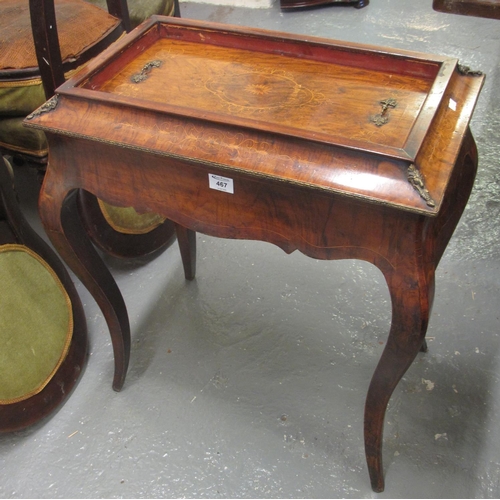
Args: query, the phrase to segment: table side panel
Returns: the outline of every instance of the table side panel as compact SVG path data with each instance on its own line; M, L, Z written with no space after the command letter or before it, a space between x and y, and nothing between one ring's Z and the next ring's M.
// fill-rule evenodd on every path
M76 99L69 100L62 95L56 109L33 119L30 124L43 130L112 144L125 149L135 149L173 158L184 158L203 165L223 169L228 177L238 172L244 172L251 176L310 187L320 191L335 192L348 197L358 197L375 203L391 205L403 209L432 215L436 210L428 207L407 180L407 162L323 144L317 144L306 141L227 126L218 126L202 121L181 119L150 111L131 114L130 110L108 104L89 102Z
M273 180L256 178L243 172L233 172L234 194L210 189L208 174L224 175L225 171L217 168L128 149L117 151L117 146L101 143L96 143L83 139L54 135L48 134L51 151L51 174L62 180L57 185L64 185L64 189L83 188L114 206L133 206L140 212L155 212L195 231L219 237L238 239L254 239L274 243L289 253L297 249L307 254L320 258L361 258L374 262L380 255L394 266L405 253L403 246L413 239L407 237L421 215L409 212L403 213L386 206L368 204L360 200L350 199L334 193L322 193L309 187L289 184Z
M444 96L443 102L429 130L427 137L416 159L416 165L424 180L425 184L437 206L441 206L446 189L459 155L463 140L467 133L470 121L481 89L484 82L484 76L463 76L455 73L453 79Z

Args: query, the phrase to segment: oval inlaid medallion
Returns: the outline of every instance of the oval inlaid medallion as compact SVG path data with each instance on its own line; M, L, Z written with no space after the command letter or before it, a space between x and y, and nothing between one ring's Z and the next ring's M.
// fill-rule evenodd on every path
M314 97L312 92L285 75L278 73L245 72L240 74L234 73L222 75L218 78L209 80L206 84L207 89L229 105L236 106L251 110L279 108L285 108L291 106L297 107L309 103Z

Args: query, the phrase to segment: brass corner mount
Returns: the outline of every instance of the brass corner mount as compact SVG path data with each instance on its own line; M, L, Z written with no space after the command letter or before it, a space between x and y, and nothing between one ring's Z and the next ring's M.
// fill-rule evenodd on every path
M59 96L60 95L56 94L55 95L51 97L51 98L38 108L27 116L25 119L30 120L43 114L49 112L53 110L57 107L58 103Z
M435 208L436 204L429 192L425 186L424 180L422 175L419 171L414 164L410 164L407 170L407 178L409 182L412 186L419 194L429 207Z

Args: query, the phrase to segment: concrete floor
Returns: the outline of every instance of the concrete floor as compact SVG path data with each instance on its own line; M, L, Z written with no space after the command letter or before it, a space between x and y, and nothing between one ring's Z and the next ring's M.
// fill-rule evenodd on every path
M48 421L26 431L0 437L0 498L148 498L152 497L233 498L491 498L500 497L500 439L499 318L500 252L498 248L500 211L498 159L500 155L500 25L497 21L435 13L429 0L373 0L365 10L335 6L283 14L276 3L272 9L246 9L182 3L182 17L259 27L459 57L462 63L488 74L471 126L480 152L479 172L471 200L438 270L435 304L429 327L429 353L420 354L394 393L386 420L384 457L387 490L378 496L371 491L364 457L362 427L364 399L371 375L382 351L390 323L390 300L381 272L368 264L355 261L331 262L315 261L297 253L288 256L268 243L224 240L198 235L198 273L195 282L185 283L176 242L154 261L125 261L107 260L129 306L133 339L131 364L124 392L114 393L111 388L113 364L109 337L102 315L87 291L78 284L88 319L91 353L85 375L67 404ZM28 214L33 208L34 175L22 169L16 173L27 188L22 197Z

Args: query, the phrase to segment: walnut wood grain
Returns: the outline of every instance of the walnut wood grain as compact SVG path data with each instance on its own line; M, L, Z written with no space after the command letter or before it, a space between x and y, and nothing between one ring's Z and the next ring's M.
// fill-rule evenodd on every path
M107 319L115 351L115 390L122 387L128 361L129 333L125 306L117 286L97 255L85 242L85 233L70 223L76 215L74 193L80 188L111 204L162 215L175 222L186 279L194 279L196 264L195 232L232 239L255 239L273 243L288 253L298 250L315 259L363 259L380 268L386 280L392 300L392 322L388 340L368 392L365 409L365 444L368 467L374 491L383 491L382 434L385 411L392 392L419 351L426 349L425 336L433 300L435 270L470 195L477 165L477 154L469 123L484 77L459 74L457 60L407 52L389 52L369 47L269 32L188 21L153 18L150 23L118 42L116 46L59 89L57 107L28 121L29 125L46 131L50 146L50 163L39 202L43 224L57 249L95 297ZM210 189L208 174L231 178L232 193ZM383 131L372 121L373 110L391 115ZM130 79L139 74L138 83Z

